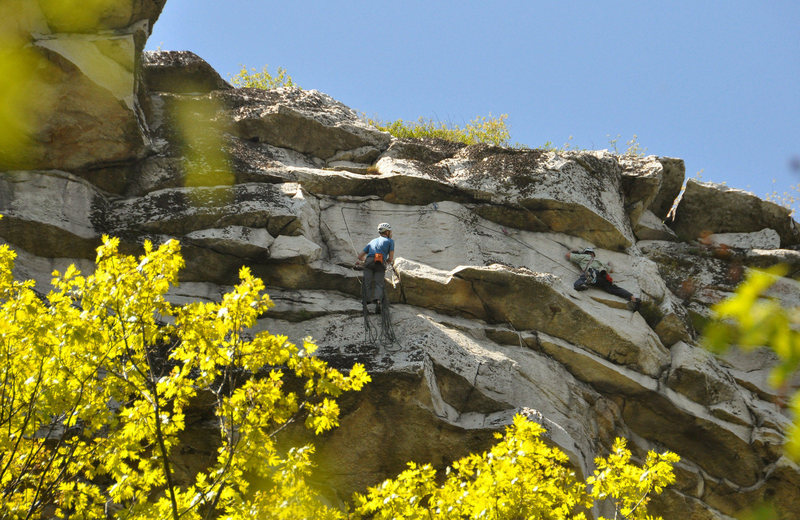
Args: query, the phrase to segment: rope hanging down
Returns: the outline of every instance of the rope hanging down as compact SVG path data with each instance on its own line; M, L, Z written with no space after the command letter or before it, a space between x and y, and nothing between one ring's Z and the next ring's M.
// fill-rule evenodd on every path
M385 292L380 302L380 314L371 314L367 304L366 299L362 297L362 309L364 322L365 336L365 343L373 345L391 345L397 341L391 319L391 306Z

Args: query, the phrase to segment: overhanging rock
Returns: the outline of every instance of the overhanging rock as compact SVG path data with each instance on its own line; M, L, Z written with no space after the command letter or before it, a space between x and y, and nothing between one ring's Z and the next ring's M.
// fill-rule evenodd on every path
M785 247L800 244L800 229L797 222L790 216L790 210L773 202L763 200L748 192L713 183L708 183L689 179L685 191L677 208L672 227L682 240L694 240L710 234L721 233L746 233L760 231L765 228L771 228L780 235L781 247Z
M389 146L390 136L363 122L352 109L315 90L304 90L288 87L265 91L260 89L239 89L219 94L224 104L230 108L235 134L242 139L268 143L278 147L287 148L327 160L335 159L337 155L349 151L359 150L358 162L369 162Z
M103 10L76 12L68 3L31 0L9 0L0 5L0 17L10 24L6 42L14 64L12 76L5 79L26 84L25 92L3 101L18 108L15 144L4 143L0 155L0 169L78 169L133 160L143 157L148 141L142 122L138 98L141 93L141 81L136 71L137 61L152 27L166 0L123 1L109 3Z
M578 301L557 277L520 269L509 269L503 266L475 267L459 267L448 273L439 272L402 260L396 267L403 281L405 295L409 303L438 310L445 313L456 312L494 323L509 323L517 330L537 330L582 345L617 364L634 367L647 375L656 376L669 364L669 354L656 335L641 318L638 326L631 327L630 312L609 308L588 298Z

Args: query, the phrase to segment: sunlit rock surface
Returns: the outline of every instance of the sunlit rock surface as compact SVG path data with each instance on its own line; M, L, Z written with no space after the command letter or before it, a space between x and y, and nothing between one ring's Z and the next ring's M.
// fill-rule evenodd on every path
M762 200L751 193L722 185L689 179L678 207L672 227L683 240L694 240L709 234L755 232L772 228L780 237L780 246L785 247L796 245L800 240L800 229L795 221L789 216L790 210L773 202Z
M13 55L13 64L5 70L6 79L24 87L23 93L3 102L15 104L19 111L17 147L4 144L0 157L0 169L55 169L80 170L131 161L145 156L150 141L138 98L144 95L141 78L137 70L146 40L166 0L127 0L110 3L100 12L76 9L73 3L42 0L6 0L0 6L5 50Z

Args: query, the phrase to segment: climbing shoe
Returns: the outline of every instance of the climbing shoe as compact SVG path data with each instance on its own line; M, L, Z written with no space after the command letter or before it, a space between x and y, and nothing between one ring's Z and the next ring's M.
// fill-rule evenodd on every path
M639 298L635 298L635 299L629 302L628 303L628 307L631 311L635 312L639 311L639 310L641 306L641 301Z

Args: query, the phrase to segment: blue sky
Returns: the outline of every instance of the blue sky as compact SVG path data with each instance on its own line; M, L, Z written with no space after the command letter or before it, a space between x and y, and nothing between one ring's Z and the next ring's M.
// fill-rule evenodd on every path
M790 190L800 182L800 1L788 1L498 1L490 2L437 0L392 2L352 0L348 1L168 0L146 49L191 50L209 62L227 80L244 65L258 69L284 67L301 87L323 91L359 112L385 120L431 118L462 125L478 116L507 114L513 142L536 147L548 142L592 149L612 148L609 141L619 135L617 149L622 152L634 134L649 154L684 158L688 176L749 190L759 195Z

